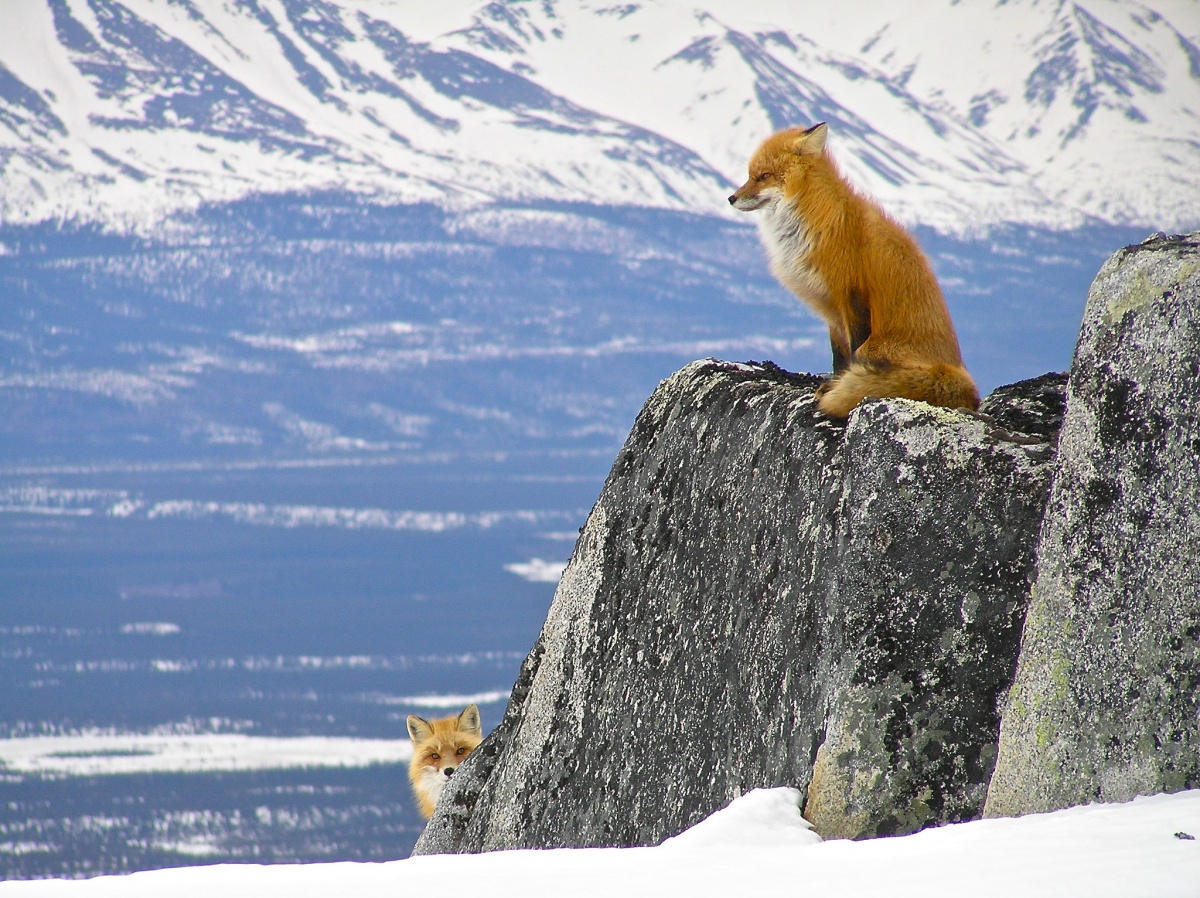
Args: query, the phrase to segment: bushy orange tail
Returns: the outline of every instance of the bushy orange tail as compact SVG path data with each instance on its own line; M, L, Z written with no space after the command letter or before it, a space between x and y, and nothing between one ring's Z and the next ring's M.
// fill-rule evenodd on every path
M881 398L899 397L922 401L941 407L978 409L979 395L974 383L964 367L948 364L871 366L863 363L853 363L820 390L818 404L821 411L830 416L844 418L863 399L869 397Z

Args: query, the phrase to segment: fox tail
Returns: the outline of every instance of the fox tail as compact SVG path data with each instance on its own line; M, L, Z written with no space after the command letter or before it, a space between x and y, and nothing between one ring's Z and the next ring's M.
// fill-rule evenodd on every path
M978 391L970 375L962 366L942 363L873 365L868 363L855 362L818 392L818 405L821 411L833 417L844 418L863 399L869 397L880 398L899 397L922 401L937 406L975 410L979 404Z

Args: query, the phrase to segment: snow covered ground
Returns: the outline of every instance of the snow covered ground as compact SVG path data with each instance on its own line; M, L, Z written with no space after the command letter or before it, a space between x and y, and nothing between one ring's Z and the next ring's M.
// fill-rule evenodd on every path
M821 842L800 815L794 789L753 791L678 837L652 848L498 852L484 855L423 857L378 864L343 863L312 865L227 865L171 869L78 881L46 880L0 884L0 896L43 898L118 898L287 895L291 898L344 895L366 898L440 892L504 896L570 895L579 898L593 896L665 894L696 896L779 894L856 898L870 896L1049 898L1196 898L1200 891L1200 815L1200 790L1138 799L1128 804L1095 805L1047 814L953 825L909 836L858 842Z
M407 739L398 740L325 737L270 738L236 734L87 734L83 735L34 737L0 740L0 769L8 772L52 776L89 776L146 773L268 770L298 767L359 767L371 764L407 762L411 757L411 745Z

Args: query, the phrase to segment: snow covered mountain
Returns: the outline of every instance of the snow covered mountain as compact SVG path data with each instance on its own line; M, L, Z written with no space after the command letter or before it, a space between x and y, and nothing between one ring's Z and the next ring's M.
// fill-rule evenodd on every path
M1172 229L1200 222L1200 17L1192 0L1160 0L1151 6L1125 0L1020 0L965 4L947 0L912 0L847 7L776 0L654 0L621 4L611 0L447 0L437 5L394 0L6 0L0 13L0 224L76 219L144 231L175 211L256 194L312 189L350 190L386 202L431 201L454 209L503 202L587 202L729 215L723 199L757 141L778 126L829 120L835 153L853 177L906 219L961 233L1001 221L1069 227L1091 219Z

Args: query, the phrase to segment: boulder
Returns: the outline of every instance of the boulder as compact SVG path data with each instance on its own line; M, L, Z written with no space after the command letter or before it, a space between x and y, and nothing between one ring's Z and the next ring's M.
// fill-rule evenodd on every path
M831 588L821 615L821 650L829 659L822 691L826 695L824 733L808 788L805 815L824 838L904 834L935 824L978 818L994 764L999 702L1011 682L1033 571L1033 551L1049 485L1054 436L1061 413L1062 377L1050 376L992 394L982 409L991 421L901 400L866 404L853 415L841 450L842 491L830 549ZM999 421L1021 421L1024 434L997 425Z
M1013 815L1099 801L1123 801L1139 795L1200 787L1200 232L1181 237L1157 236L1116 253L1102 268L1090 290L1070 380L1053 486L1037 551L1038 571L1014 684L1004 711L996 766L985 807L988 816Z
M804 794L806 815L826 838L913 832L923 826L979 816L994 762L999 701L1009 686L1033 571L1034 547L1046 499L1062 405L1062 377L1051 375L995 392L976 415L898 399L864 402L844 424L817 414L812 396L819 379L766 365L706 361L691 364L661 384L641 412L580 535L540 636L523 666L503 721L455 774L414 853L653 844L680 832L752 788L790 785Z

